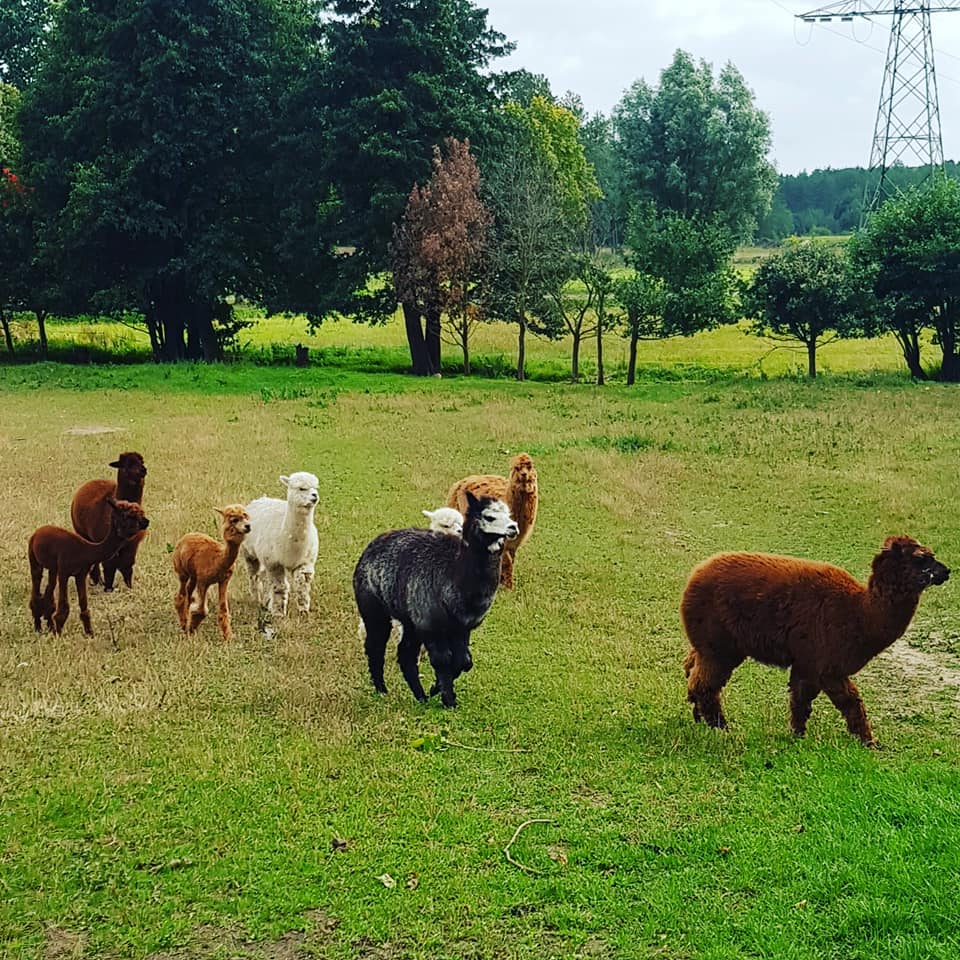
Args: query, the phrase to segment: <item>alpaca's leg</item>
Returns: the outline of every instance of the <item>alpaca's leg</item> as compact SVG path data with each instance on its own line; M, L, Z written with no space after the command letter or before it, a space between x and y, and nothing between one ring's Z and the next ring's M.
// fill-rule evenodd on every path
M270 588L268 607L271 616L281 618L286 617L290 587L285 568L280 565L268 568Z
M513 589L514 583L513 577L514 555L513 551L507 547L504 548L502 556L501 566L500 585L506 589Z
M103 582L104 592L112 592L114 589L114 582L117 569L117 556L115 555L106 559L102 562L103 574Z
M244 554L244 558L248 574L251 597L258 604L262 604L262 587L260 581L260 564L257 558L248 554Z
M472 669L472 659L469 648L469 634L458 636L450 635L442 646L428 641L427 652L436 675L436 680L430 691L430 697L439 694L444 707L456 707L457 699L453 684L460 675Z
M426 702L427 696L423 688L419 673L418 659L421 646L421 641L411 624L403 624L403 633L398 646L397 659L402 673L411 691L418 702Z
M209 583L200 583L196 588L196 594L193 598L193 591L191 591L192 600L189 607L190 617L189 632L192 633L196 630L205 618L207 614L207 592L209 587ZM196 582L191 580L191 586Z
M52 626L54 633L59 635L62 631L70 610L68 598L68 588L69 578L67 575L58 573L57 580L58 592L56 606L53 616L53 621Z
M180 579L179 587L174 597L174 605L178 620L182 630L186 633L188 629L188 610L190 599L190 592L188 588L188 577L184 574Z
M813 700L818 696L820 689L817 684L801 675L795 668L791 671L789 683L791 728L794 734L801 737L805 735L807 722L811 713Z
M84 631L87 636L93 636L93 633L88 605L87 592L87 571L85 570L75 575L75 579L78 597L78 602L79 612Z
M218 584L218 597L219 601L218 616L218 624L225 641L232 640L231 620L228 602L228 590L229 578Z
M722 659L710 655L701 649L696 651L695 657L689 654L685 666L686 670L689 662L688 675L688 699L693 705L693 715L695 720L702 720L710 726L717 728L725 728L727 724L721 705L720 693L736 667L741 663L743 658L735 659Z
M31 583L31 593L29 606L34 622L35 631L39 633L41 629L41 617L49 614L41 594L41 584L43 573L43 568L31 554L30 559Z
M93 564L89 569L88 573L91 584L98 585L101 583L101 573L100 564Z
M824 691L832 702L845 718L849 732L859 738L865 745L872 746L876 745L862 699L856 686L849 678L843 678L824 685Z
M52 568L49 573L47 586L42 597L42 607L48 628L51 632L55 631L54 619L55 607L54 593L58 580L58 571Z
M293 584L293 592L298 612L302 614L310 613L311 601L311 586L314 576L314 567L310 565L304 565L294 570L291 577Z
M139 541L138 539L133 542L125 545L114 558L115 569L120 572L124 582L128 588L132 588L133 569Z
M391 628L390 618L377 604L365 603L360 606L361 625L364 648L371 680L378 693L387 693L387 688L384 679L384 669L385 651Z

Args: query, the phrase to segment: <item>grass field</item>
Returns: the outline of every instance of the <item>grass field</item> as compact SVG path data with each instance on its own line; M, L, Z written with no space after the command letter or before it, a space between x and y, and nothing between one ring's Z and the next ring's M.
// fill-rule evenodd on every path
M321 328L312 347L345 351L307 369L239 364L222 368L29 364L0 368L0 765L0 957L23 960L63 958L461 960L576 958L923 960L960 956L960 697L960 613L954 581L925 595L909 632L857 678L882 750L862 749L825 698L817 699L805 741L788 735L785 674L749 663L735 673L725 695L731 729L722 735L693 723L685 699L678 597L692 564L720 548L760 549L831 560L861 577L886 534L910 532L952 566L960 559L957 388L912 384L900 375L892 344L837 344L822 381L757 377L752 339L724 330L697 355L690 344L659 345L647 377L633 389L357 372L352 362L389 355L388 330L348 327L366 340L336 343L337 325ZM540 470L541 506L536 532L517 557L517 590L501 593L473 640L474 670L458 682L458 710L416 704L391 660L385 698L372 693L357 636L350 575L364 544L384 528L418 524L460 475L505 469L512 453L526 448ZM244 570L232 582L235 643L223 645L210 622L188 640L175 627L170 546L187 530L217 531L213 506L282 491L276 476L301 468L321 475L320 552L310 617L290 620L270 642L258 636ZM91 595L95 638L85 639L74 608L61 639L32 634L24 542L39 523L68 524L72 491L127 448L142 451L149 467L144 505L151 520L131 591Z

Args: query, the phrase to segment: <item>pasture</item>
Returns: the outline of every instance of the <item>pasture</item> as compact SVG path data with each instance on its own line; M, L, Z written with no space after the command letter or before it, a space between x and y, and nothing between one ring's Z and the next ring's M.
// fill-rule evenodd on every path
M925 594L909 632L857 675L881 751L863 749L824 696L816 701L805 741L788 734L786 674L748 662L735 673L724 694L729 732L694 725L686 699L678 599L692 565L719 549L758 549L832 561L862 579L887 534L910 533L960 569L960 432L955 387L907 382L890 342L828 347L821 381L758 378L750 339L731 329L695 356L663 355L635 388L362 373L329 360L302 371L284 367L8 366L0 379L0 844L0 956L24 960L60 958L462 960L581 958L844 960L955 958L960 952L960 716L960 614L956 578ZM500 593L472 641L474 670L457 681L458 709L414 703L388 650L387 696L374 694L358 640L350 576L363 546L382 529L425 523L420 509L440 506L451 482L471 472L503 472L516 451L528 450L540 474L538 527L517 558L515 591ZM320 475L319 556L309 618L291 617L270 641L259 635L243 568L230 584L235 642L224 645L211 618L188 640L176 625L170 549L190 529L218 535L217 506L283 492L277 475L306 469ZM39 523L68 524L71 494L124 450L141 450L149 468L143 506L152 524L138 557L133 591L90 592L94 639L83 637L75 603L62 638L32 633L25 540ZM388 330L350 329L364 337L387 337Z

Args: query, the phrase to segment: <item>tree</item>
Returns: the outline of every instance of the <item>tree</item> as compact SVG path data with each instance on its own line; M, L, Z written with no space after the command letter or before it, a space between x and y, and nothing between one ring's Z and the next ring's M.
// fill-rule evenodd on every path
M960 182L941 175L884 203L851 240L851 258L865 279L877 304L879 325L892 331L897 338L912 376L924 380L927 375L920 362L920 334L924 328L931 329L942 353L939 379L952 382L960 381L960 354L958 350L958 324L960 320Z
M635 382L638 341L642 339L661 339L662 335L666 297L664 280L647 274L637 272L614 282L613 297L625 310L625 334L629 339L629 353L627 377L627 385L632 386Z
M581 125L579 131L586 158L594 171L601 195L589 203L590 243L595 249L606 248L619 249L623 244L627 219L627 204L623 178L623 172L613 135L612 121L600 114L596 114Z
M747 314L755 319L754 332L775 340L801 343L807 351L808 377L816 378L817 348L852 332L851 319L858 302L850 270L843 250L808 240L788 243L780 252L766 259L759 267L748 289L745 304Z
M501 34L487 27L486 10L478 9L468 0L331 0L329 6L334 16L325 22L325 58L314 91L325 133L323 154L316 161L333 198L326 218L339 243L353 251L340 262L340 283L329 290L317 310L321 314L337 310L380 321L393 314L396 302L388 288L380 298L369 296L367 278L389 270L393 226L402 216L413 183L423 183L429 175L432 150L447 137L470 140L474 147L486 148L494 132L495 98L486 69L492 61L513 49Z
M469 373L469 296L476 279L491 217L480 199L480 172L470 152L470 142L447 138L444 143L446 156L435 146L431 179L423 187L413 186L402 220L395 226L392 248L394 290L402 305L414 374L440 373L441 318L444 313L457 315L465 373ZM421 318L426 318L426 331L421 325Z
M728 229L714 220L689 219L673 212L659 213L652 203L638 205L632 212L628 227L629 258L637 272L653 279L659 288L658 310L647 315L646 338L658 339L681 335L687 336L735 321L740 284L730 264L734 241Z
M52 0L5 0L0 6L0 82L12 85L22 90L29 84L35 75L42 52L46 36L51 27L53 8Z
M224 322L229 320L228 293L261 302L277 266L272 251L280 223L278 196L289 172L301 159L286 153L283 135L284 98L311 58L310 8L297 0L255 0L238 6L233 0L199 0L190 4L172 4L162 0L104 0L94 6L81 0L63 0L40 73L25 92L21 115L25 167L34 182L43 225L37 248L53 275L95 309L134 309L144 315L158 359L219 358Z
M651 200L659 209L717 224L729 230L737 240L748 240L758 219L766 212L778 180L768 157L771 141L769 121L765 113L757 108L742 76L731 63L724 66L715 80L709 63L695 64L691 56L679 49L670 65L661 74L658 89L641 80L634 83L614 110L613 122L622 160L627 189L637 200Z

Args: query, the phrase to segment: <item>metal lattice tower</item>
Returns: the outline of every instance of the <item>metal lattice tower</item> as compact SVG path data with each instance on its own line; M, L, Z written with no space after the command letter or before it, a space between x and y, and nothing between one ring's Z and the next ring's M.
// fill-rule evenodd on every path
M878 172L877 184L870 196L869 179L864 206L864 215L875 208L896 191L888 175L891 168L898 165L927 165L931 171L943 168L943 153L931 26L931 12L960 11L960 6L945 1L919 2L896 0L886 3L870 3L863 0L845 0L797 16L807 23L828 22L836 18L842 21L885 15L893 17L869 163L869 172Z

